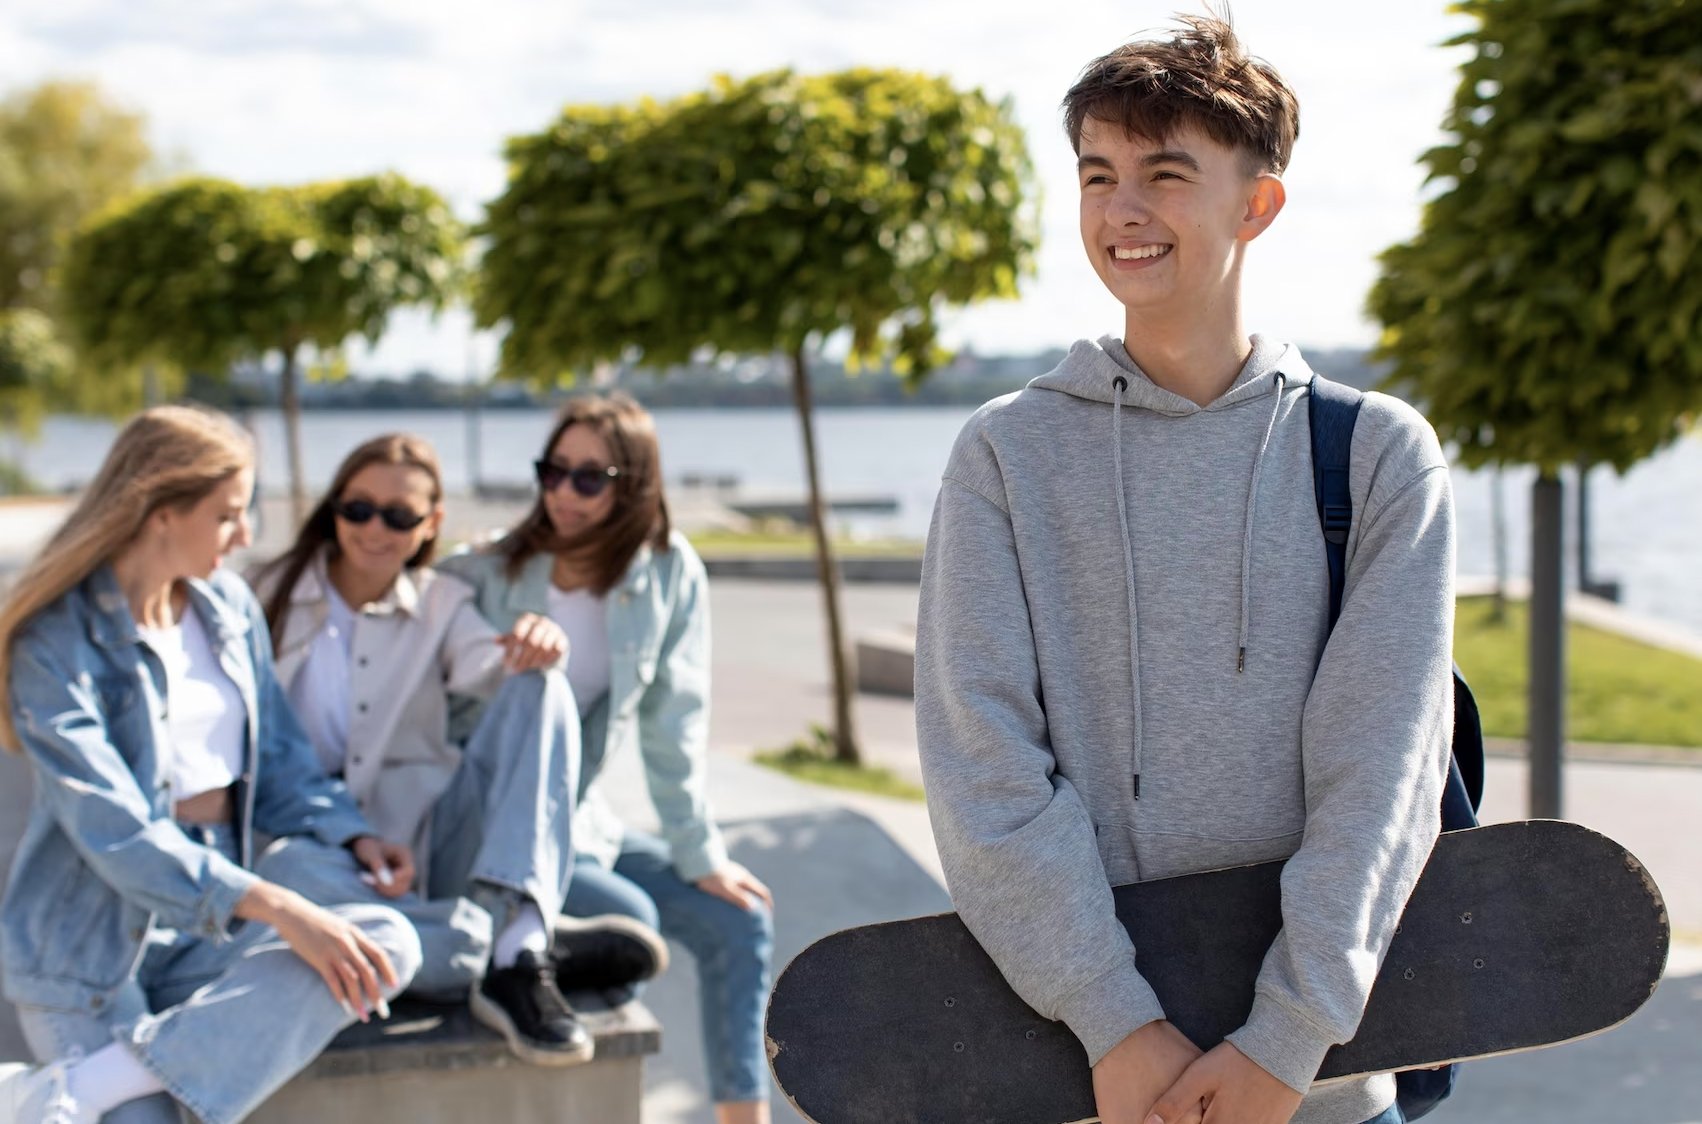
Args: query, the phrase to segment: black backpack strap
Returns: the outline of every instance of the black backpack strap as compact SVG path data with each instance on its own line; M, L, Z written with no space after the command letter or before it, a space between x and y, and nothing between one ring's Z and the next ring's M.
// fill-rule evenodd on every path
M1316 502L1324 539L1329 573L1329 626L1332 631L1340 615L1345 584L1346 546L1354 510L1348 477L1353 433L1364 393L1314 375L1309 402L1309 413Z

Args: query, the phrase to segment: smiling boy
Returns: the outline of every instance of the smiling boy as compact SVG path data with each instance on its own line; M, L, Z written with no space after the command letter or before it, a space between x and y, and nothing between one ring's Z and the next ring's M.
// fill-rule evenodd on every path
M1403 907L1435 840L1451 730L1452 506L1446 462L1431 427L1404 403L1372 393L1359 411L1349 470L1354 514L1341 619L1328 630L1328 576L1312 483L1308 403L1313 376L1296 348L1244 331L1240 287L1245 252L1279 215L1299 111L1293 93L1269 64L1248 57L1225 22L1190 17L1171 41L1131 43L1092 63L1064 101L1067 130L1078 157L1083 245L1099 278L1125 308L1124 337L1078 342L1058 368L979 411L961 433L945 473L926 552L915 665L918 734L935 835L956 909L1023 1000L1076 1033L1091 1061L1099 1111L1106 1124L1351 1124L1401 1121L1390 1076L1311 1087L1326 1050L1351 1038ZM1283 929L1266 956L1247 1023L1204 1054L1168 1022L1113 911L1111 885L1283 858Z

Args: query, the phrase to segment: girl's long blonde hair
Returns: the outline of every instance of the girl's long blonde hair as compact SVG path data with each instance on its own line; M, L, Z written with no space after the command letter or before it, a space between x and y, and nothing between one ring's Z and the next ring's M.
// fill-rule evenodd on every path
M225 415L196 407L162 406L138 414L121 429L99 472L69 516L14 584L0 610L0 747L16 754L20 749L14 724L10 685L13 644L19 632L36 616L137 539L148 517L161 508L190 508L239 471L253 466L253 445L247 434Z

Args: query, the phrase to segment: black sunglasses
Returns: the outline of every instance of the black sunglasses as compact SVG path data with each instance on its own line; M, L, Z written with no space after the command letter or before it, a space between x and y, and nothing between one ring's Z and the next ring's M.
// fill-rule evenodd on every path
M547 460L534 461L535 473L540 489L545 492L552 492L563 483L570 481L575 492L587 498L598 496L621 473L616 467L587 464L574 467L566 467Z
M427 519L429 513L420 513L401 505L381 507L367 500L338 501L331 506L336 517L352 524L363 525L369 522L374 516L378 516L387 528L396 532L412 531Z

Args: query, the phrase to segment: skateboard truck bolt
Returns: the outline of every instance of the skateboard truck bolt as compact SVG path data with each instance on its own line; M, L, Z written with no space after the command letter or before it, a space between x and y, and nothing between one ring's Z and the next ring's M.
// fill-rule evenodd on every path
M954 1045L954 1052L958 1052L960 1053L964 1051L965 1047L963 1042L956 1042Z
M955 1006L956 1000L953 998L948 997L945 1001L945 1006L949 1008Z
M1409 981L1415 978L1415 973L1414 969L1409 967L1403 972L1404 979L1409 980Z
M1461 920L1463 924L1472 924L1473 916L1469 910L1461 915Z
M1481 958L1476 958L1473 963L1475 969L1482 969L1485 965L1485 961Z
M1026 1032L1026 1038L1031 1041L1037 1038L1037 1032L1032 1029Z

